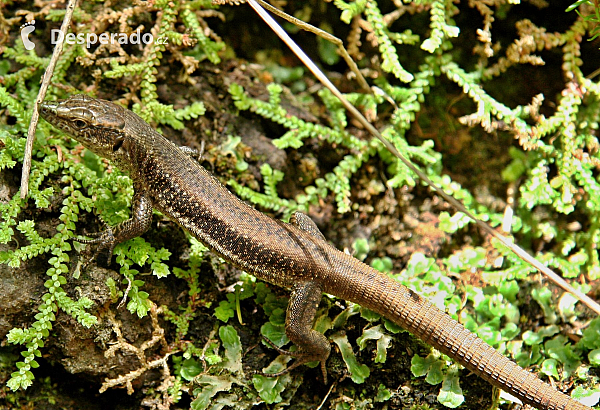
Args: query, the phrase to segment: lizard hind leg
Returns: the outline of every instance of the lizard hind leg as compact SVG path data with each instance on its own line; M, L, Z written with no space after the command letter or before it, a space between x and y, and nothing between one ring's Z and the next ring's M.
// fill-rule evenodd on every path
M314 236L326 241L325 237L319 229L314 221L307 215L301 212L294 212L290 219L290 223L307 232Z
M293 363L286 368L278 372L272 373L268 373L262 372L263 375L267 377L277 377L288 373L292 370L301 365L315 361L319 360L318 358L314 358L312 353L308 354L304 352L300 351L291 351L283 349L279 347L271 340L263 335L263 340L279 353L279 354L292 357L296 359ZM327 371L325 367L325 360L321 360L321 368L324 379L324 383L327 384Z
M314 318L322 295L322 291L318 283L311 281L306 281L295 285L292 289L292 292L286 314L285 330L288 337L300 350L293 352L285 351L277 347L269 340L267 340L279 353L289 355L296 358L295 362L285 370L281 372L272 374L268 374L268 376L277 376L286 373L292 369L303 364L314 361L320 361L325 385L327 382L327 377L326 362L331 350L330 343L324 335L312 329Z

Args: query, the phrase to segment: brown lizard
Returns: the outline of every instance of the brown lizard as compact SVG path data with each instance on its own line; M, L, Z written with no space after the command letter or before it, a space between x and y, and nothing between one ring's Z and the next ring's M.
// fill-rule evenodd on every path
M421 296L390 278L329 244L316 225L307 215L297 212L289 223L273 219L256 210L235 196L186 152L161 135L134 113L114 103L81 95L75 95L61 102L46 102L41 105L40 114L47 121L71 136L95 153L110 160L132 178L135 192L131 219L104 231L87 243L96 243L111 254L115 245L140 235L149 228L154 207L187 230L195 237L224 258L260 279L292 290L285 325L288 338L299 347L293 367L311 361L319 361L325 377L325 363L330 353L330 344L324 335L312 329L313 319L323 292L357 303L388 318L492 384L508 392L524 402L540 409L586 410L590 408L551 387L501 354Z

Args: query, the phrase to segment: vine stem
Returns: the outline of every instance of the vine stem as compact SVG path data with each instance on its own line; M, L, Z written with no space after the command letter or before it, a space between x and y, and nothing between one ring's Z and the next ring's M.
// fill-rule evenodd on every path
M31 161L33 145L35 138L35 133L39 119L38 106L42 103L44 99L57 63L62 51L67 32L70 25L77 0L69 0L60 30L62 34L59 38L53 52L51 59L43 77L38 95L35 101L32 112L32 116L28 130L23 163L20 191L21 200L27 197L28 191L29 179L31 167Z

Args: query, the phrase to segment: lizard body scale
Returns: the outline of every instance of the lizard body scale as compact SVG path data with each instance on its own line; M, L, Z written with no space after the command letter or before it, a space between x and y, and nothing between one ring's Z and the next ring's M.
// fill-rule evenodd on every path
M565 410L591 410L586 406L558 391L498 352L445 313L419 295L385 275L330 245L309 217L296 212L291 224L275 220L256 210L235 196L195 160L132 112L110 102L80 95L58 102L44 102L39 113L47 121L73 137L93 152L108 159L131 176L135 190L132 217L111 230L104 231L93 241L111 252L114 245L139 235L149 228L153 208L158 209L222 257L260 279L292 290L286 318L286 334L300 349L300 357L293 366L309 361L320 360L322 368L330 352L330 345L324 335L312 330L312 324L321 295L325 292L362 305L390 319L492 384L510 393L524 402L540 409Z

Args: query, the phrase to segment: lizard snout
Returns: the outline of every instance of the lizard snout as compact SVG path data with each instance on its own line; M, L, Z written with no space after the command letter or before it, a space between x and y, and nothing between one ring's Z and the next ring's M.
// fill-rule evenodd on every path
M48 115L52 114L56 114L58 105L58 102L54 101L45 101L40 104L39 108L39 112L40 114L43 118L47 118Z

